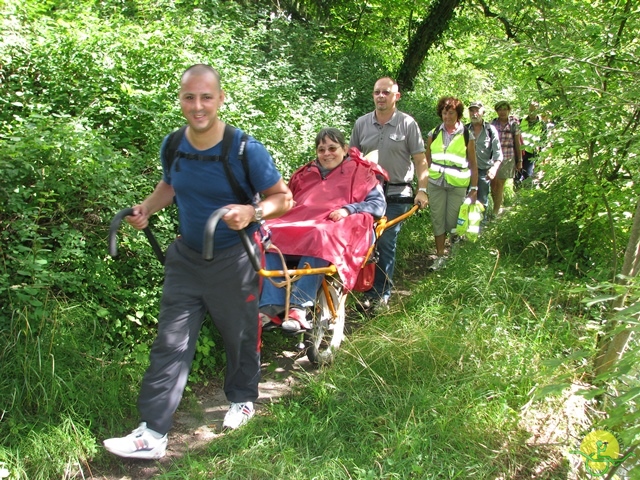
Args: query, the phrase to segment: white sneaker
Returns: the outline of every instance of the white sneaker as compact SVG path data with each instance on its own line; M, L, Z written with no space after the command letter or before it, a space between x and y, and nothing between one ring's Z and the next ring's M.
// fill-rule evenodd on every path
M106 439L103 443L106 449L110 452L118 456L125 458L150 459L158 459L164 456L166 452L167 440L167 435L157 438L158 433L146 427L146 422L141 422L138 428L132 431L132 433L124 437Z
M289 311L288 318L284 321L283 321L281 326L282 330L293 333L303 330L311 330L311 325L306 318L306 309L296 308L291 308Z
M446 262L446 257L444 256L438 256L431 266L431 270L435 271L439 270L445 266Z
M248 422L250 418L252 418L255 412L254 407L252 402L246 402L242 403L231 403L228 411L225 416L223 423L223 427L231 429L236 429Z

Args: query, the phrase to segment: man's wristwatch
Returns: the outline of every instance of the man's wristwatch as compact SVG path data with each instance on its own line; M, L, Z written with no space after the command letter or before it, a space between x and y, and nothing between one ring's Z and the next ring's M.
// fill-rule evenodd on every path
M427 192L427 188L423 187L422 188L418 188L418 192L422 192L426 194Z
M478 189L478 187L476 186L470 186L469 189L471 191L477 191Z
M254 222L261 222L263 218L263 211L262 207L258 204L254 204L253 206L255 211L253 219Z

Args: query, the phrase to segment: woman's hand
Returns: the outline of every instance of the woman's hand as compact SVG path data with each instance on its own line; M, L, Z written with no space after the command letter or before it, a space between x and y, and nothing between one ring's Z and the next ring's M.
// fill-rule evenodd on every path
M329 219L335 222L339 221L348 216L349 216L349 212L348 210L344 208L340 208L340 209L335 210L329 214Z

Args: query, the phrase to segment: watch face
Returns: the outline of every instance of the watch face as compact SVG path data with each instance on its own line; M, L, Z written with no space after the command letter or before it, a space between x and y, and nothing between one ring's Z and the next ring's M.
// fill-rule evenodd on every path
M253 208L255 208L254 220L258 222L262 220L263 216L263 211L261 207L257 206Z

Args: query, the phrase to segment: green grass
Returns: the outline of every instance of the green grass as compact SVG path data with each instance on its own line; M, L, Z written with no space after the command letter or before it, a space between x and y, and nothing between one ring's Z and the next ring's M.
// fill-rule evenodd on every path
M115 350L106 351L103 330L109 326L96 324L96 318L89 318L79 309L66 309L63 304L51 305L54 315L30 316L22 312L15 312L9 325L2 332L0 359L3 374L0 381L0 466L9 470L12 479L47 480L54 478L69 478L98 453L98 437L102 436L102 428L116 428L122 424L123 418L132 414L135 404L135 388L143 371L140 367L125 361L122 355Z

